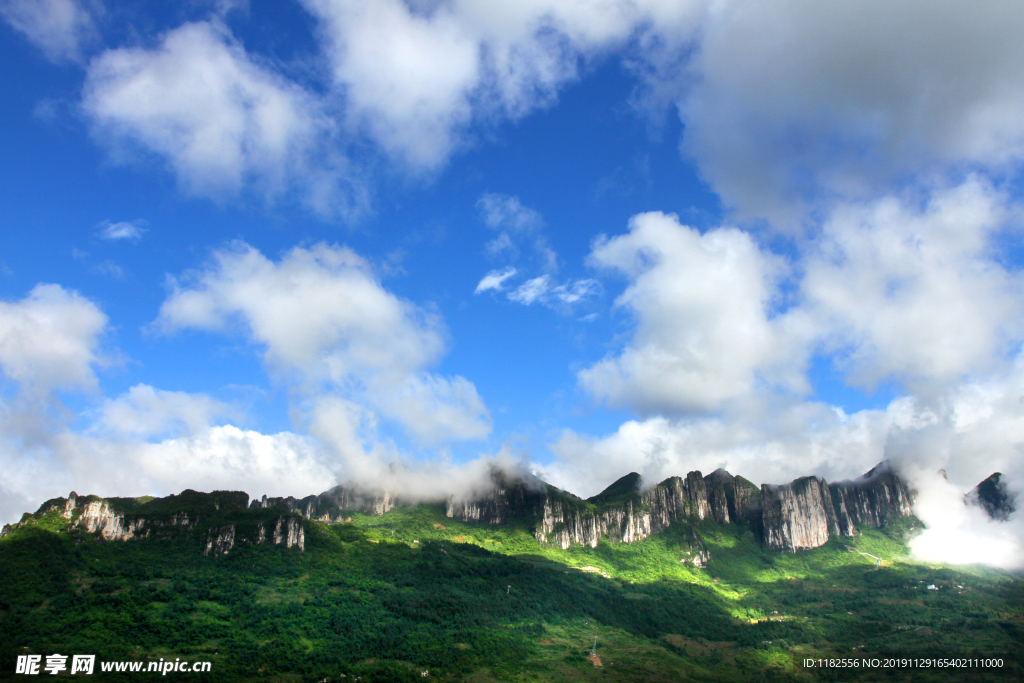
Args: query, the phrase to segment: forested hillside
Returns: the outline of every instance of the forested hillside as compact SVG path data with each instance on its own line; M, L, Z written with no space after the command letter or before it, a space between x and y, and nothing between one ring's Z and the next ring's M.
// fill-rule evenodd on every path
M749 528L706 520L695 523L678 521L662 532L633 544L602 542L595 547L540 545L523 522L495 525L449 519L441 506L407 507L376 516L353 513L350 522L327 524L303 519L285 510L229 508L210 495L178 496L191 514L208 514L198 525L164 525L147 537L110 541L71 525L57 506L26 520L0 542L0 678L19 680L14 663L19 654L97 654L99 661L181 659L213 662L210 673L168 674L185 680L376 681L424 680L524 681L827 680L1008 680L1024 671L1024 580L997 570L924 566L906 560L904 540L918 522L913 519L810 550L784 553L762 548ZM807 670L802 661L821 657L999 657L1002 669ZM303 526L304 548L271 543L239 545L226 554L208 553L210 532L229 521L252 534L283 516ZM687 554L698 537L709 557L703 569ZM153 507L165 521L175 514L164 499ZM92 680L125 680L126 674L96 672ZM149 500L123 505L145 511Z

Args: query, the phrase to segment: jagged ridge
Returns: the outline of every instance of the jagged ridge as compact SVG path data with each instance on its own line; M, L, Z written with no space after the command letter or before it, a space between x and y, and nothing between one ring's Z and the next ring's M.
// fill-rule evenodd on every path
M706 476L695 470L684 477L671 477L645 490L637 472L626 475L587 501L526 474L511 474L494 469L489 492L469 499L450 497L442 503L447 517L499 525L515 521L529 525L538 542L567 548L575 544L595 547L602 538L630 544L660 532L679 519L747 525L767 548L786 550L817 547L837 536L853 536L859 526L881 528L893 520L912 515L914 492L885 461L857 480L831 484L818 477L801 477L786 485L757 485L720 469ZM181 495L155 499L79 497L75 494L45 502L33 516L27 513L18 524L5 526L0 537L35 518L54 513L67 521L67 528L81 530L106 540L125 540L172 534L173 529L191 529L203 534L204 553L218 556L237 546L269 542L305 549L302 518L329 523L350 521L354 512L377 516L412 502L399 500L387 491L371 491L349 486L339 486L304 498L264 496L249 503L247 493L218 491L208 495L186 489ZM967 499L993 508L996 518L1006 518L1014 508L998 473L981 483ZM690 528L690 556L701 566L709 557L697 533Z

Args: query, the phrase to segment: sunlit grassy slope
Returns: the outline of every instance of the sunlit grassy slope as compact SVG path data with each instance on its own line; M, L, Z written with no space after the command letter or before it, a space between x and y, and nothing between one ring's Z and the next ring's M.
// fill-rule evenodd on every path
M906 558L905 539L915 521L794 554L763 550L750 531L733 525L678 523L643 542L564 550L536 543L525 520L506 526L465 523L445 517L440 506L418 506L377 517L354 515L351 524L306 523L306 551L270 545L237 548L217 559L201 555L201 530L184 531L166 538L107 543L64 528L67 524L51 512L0 541L0 679L12 678L18 653L93 653L107 659L180 658L213 661L212 673L181 675L189 680L373 681L430 680L512 681L1011 680L1021 675L1024 628L1024 580L993 569L927 566ZM806 657L1000 657L1002 669L830 670L804 669ZM696 533L712 555L706 570L694 566L685 550ZM213 523L281 512L236 510Z

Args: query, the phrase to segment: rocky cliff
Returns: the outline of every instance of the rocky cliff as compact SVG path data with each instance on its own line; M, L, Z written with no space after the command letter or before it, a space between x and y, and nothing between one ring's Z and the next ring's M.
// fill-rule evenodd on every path
M782 486L763 485L761 490L763 541L767 548L792 550L817 547L826 543L831 536L840 534L828 485L824 480L813 477L804 477Z
M740 476L735 476L720 468L704 477L712 518L721 523L748 523L758 529L762 517L761 492L756 485Z
M914 493L888 462L883 462L856 480L830 484L819 478L804 477L782 486L762 485L762 536L766 547L791 550L818 547L834 536L854 536L858 525L879 528L886 526L890 521L912 515Z
M446 516L472 522L503 524L513 521L528 524L539 542L566 548L576 544L596 547L601 539L631 544L664 530L680 519L692 522L683 533L690 549L681 560L703 566L709 556L699 537L699 521L745 525L769 548L784 550L818 547L836 535L854 535L859 526L882 527L892 520L912 514L913 490L884 462L856 481L829 484L818 477L803 477L783 485L757 485L720 469L704 477L698 470L645 488L637 472L626 475L587 501L524 473L514 474L493 470L490 489L468 499L450 497L443 503ZM300 499L263 497L250 503L243 492L198 493L190 490L164 498L109 498L71 496L47 501L34 516L27 513L19 524L5 526L0 536L46 515L64 520L68 527L108 540L159 537L187 531L200 535L204 554L218 556L239 546L268 542L305 549L303 518L327 523L348 522L353 511L378 516L405 504L386 491L369 491L351 486L337 486L322 493ZM993 514L1008 516L1013 507L997 474L980 484L974 497Z
M787 550L818 547L834 536L855 534L857 525L883 527L889 520L912 515L913 492L886 463L881 464L856 481L831 484L817 477L802 477L786 485L757 487L752 482L721 469L703 477L699 471L668 479L645 490L637 472L626 475L587 501L540 482L524 483L508 476L496 484L493 492L471 501L449 501L446 507L448 517L499 524L512 517L532 518L535 537L541 542L567 548L574 544L595 547L602 537L615 542L632 543L664 530L675 521L712 519L723 524L741 524L752 530L768 548ZM692 554L706 562L706 552L695 533Z
M980 507L988 514L991 519L998 521L1007 521L1012 513L1016 511L1016 503L1015 498L1008 490L1002 474L997 471L981 482L965 496L965 502L969 505Z
M494 469L491 473L492 487L488 492L468 500L451 496L445 501L445 513L447 517L471 521L501 524L513 519L520 518L528 519L540 514L547 498L559 491L529 473L513 475Z
M913 493L906 482L902 480L887 462L882 462L860 478L851 482L832 483L829 487L840 531L844 535L854 535L857 524L881 529L891 520L912 515Z
M184 537L200 539L205 555L223 555L239 545L253 545L269 541L289 548L295 546L304 551L305 538L301 519L285 510L273 510L256 518L247 513L248 494L220 491L209 494L186 490L180 494L159 498L101 498L97 496L80 496L72 491L67 498L57 498L46 502L33 514L26 513L17 524L5 526L3 535L8 535L19 528L44 523L47 528L88 534L106 541L127 541L135 539Z
M292 497L269 498L265 495L259 500L253 499L250 508L263 508L280 507L299 514L308 519L325 522L337 522L345 520L345 512L359 512L372 515L381 515L393 509L400 504L388 491L369 491L356 487L338 485L318 495L313 495L300 499Z

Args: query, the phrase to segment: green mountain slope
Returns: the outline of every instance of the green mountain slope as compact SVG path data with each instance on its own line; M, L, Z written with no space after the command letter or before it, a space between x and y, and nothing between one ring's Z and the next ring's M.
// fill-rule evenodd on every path
M280 509L248 509L232 504L231 494L184 493L172 499L110 499L111 505L147 519L152 534L125 541L103 541L63 516L59 505L47 505L0 541L0 680L32 680L13 671L19 654L97 654L97 661L181 659L212 662L210 673L167 674L168 680L253 681L378 681L429 680L508 681L1015 680L1024 670L1024 581L997 569L926 566L906 559L905 537L920 523L913 519L795 554L765 550L746 526L675 521L667 530L633 544L607 542L565 550L537 543L526 519L499 526L446 518L442 505L400 508L378 517L352 513L350 523L327 524L306 520ZM802 664L809 658L870 658L887 656L1001 658L999 669L808 669ZM233 523L240 538L250 538L285 517L302 526L305 550L271 542L235 545L227 554L207 554L211 531ZM695 536L711 554L706 569L698 568L687 554ZM90 680L129 680L130 674L101 672ZM170 524L183 511L190 515L191 525Z

